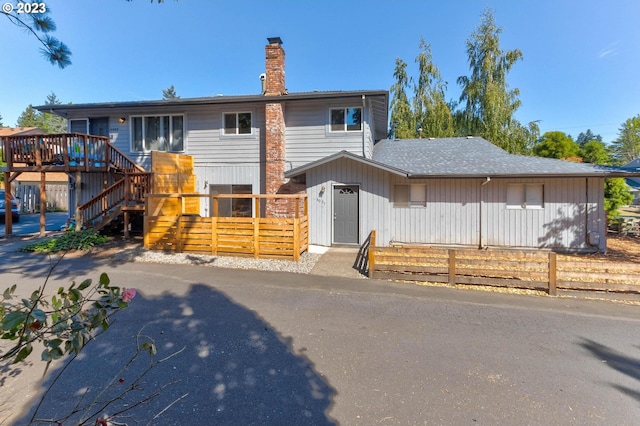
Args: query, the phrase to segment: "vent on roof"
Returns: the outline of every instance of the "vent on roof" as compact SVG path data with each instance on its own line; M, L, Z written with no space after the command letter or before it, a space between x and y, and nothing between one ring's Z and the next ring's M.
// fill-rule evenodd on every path
M474 137L470 135L469 135L465 138L467 139L471 139Z

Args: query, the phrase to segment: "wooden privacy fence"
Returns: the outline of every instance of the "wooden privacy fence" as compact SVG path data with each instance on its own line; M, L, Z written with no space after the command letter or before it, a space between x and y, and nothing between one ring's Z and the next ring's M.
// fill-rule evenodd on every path
M144 244L147 249L220 255L247 256L299 260L300 254L308 249L308 229L307 194L285 195L264 195L252 194L240 195L220 194L214 195L192 194L148 194L146 201L146 212L144 222ZM251 199L253 204L253 217L217 217L217 204L220 199ZM279 218L260 218L261 202L264 198L268 202L275 199L290 199L295 205L291 217ZM199 215L201 199L211 203L213 213L211 217L203 217Z
M557 289L570 290L640 293L640 265L632 263L622 263L591 259L582 259L578 256L562 255L551 252L533 251L500 250L451 249L416 246L375 247L375 230L370 237L370 244L368 254L368 269L370 278L423 282L436 282L452 284L480 285L540 290L546 291L551 295L557 295Z
M35 213L40 211L40 190L38 185L26 185L20 184L15 186L15 196L20 199L21 213ZM45 188L46 194L47 209L64 210L68 210L68 184L46 184Z

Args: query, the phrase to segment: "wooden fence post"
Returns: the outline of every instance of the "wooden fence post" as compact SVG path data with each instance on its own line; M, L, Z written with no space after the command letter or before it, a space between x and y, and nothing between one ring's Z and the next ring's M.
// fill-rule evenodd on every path
M260 224L259 198L256 196L254 203L255 208L256 212L253 218L254 223L253 236L254 239L253 244L254 258L259 258L260 250L259 244Z
M557 264L556 253L551 252L549 255L549 260L548 264L549 268L549 283L548 294L551 296L557 296L556 280L557 268Z
M449 252L449 281L448 281L450 285L455 285L456 281L456 250L454 249L450 249Z
M373 278L375 266L375 261L374 250L376 242L376 231L372 230L371 232L369 245L368 250L368 277Z

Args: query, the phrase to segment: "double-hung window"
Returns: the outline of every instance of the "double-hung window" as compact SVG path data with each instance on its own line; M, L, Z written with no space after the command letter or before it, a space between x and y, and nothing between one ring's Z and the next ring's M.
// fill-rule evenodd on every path
M159 116L136 116L131 118L132 148L132 152L159 151L179 152L184 150L184 115L161 115Z
M508 209L542 209L544 206L544 185L541 183L513 183L507 185L506 205Z
M251 112L236 112L232 113L223 113L223 120L224 124L223 133L225 135L248 135L252 134L252 116Z
M349 107L347 108L332 108L330 111L330 117L331 121L330 128L331 132L343 132L362 131L362 108L356 107Z
M398 184L394 186L394 207L426 207L426 184Z

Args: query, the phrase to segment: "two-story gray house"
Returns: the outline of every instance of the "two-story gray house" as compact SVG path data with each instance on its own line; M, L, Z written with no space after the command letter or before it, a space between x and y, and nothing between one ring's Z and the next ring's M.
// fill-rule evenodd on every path
M152 150L193 155L199 193L292 193L307 191L309 195L309 243L319 245L362 244L371 230L376 230L379 244L424 244L593 250L606 248L606 219L603 207L603 181L606 176L624 176L624 171L576 163L511 155L480 138L423 139L398 141L386 140L388 120L388 90L376 90L290 93L285 85L285 55L280 38L268 38L265 73L260 75L261 94L152 101L41 106L39 110L54 113L69 119L69 131L109 137L111 143L143 167L148 167ZM89 188L100 175L90 174L82 179ZM283 213L268 205L262 214L274 216ZM210 215L209 206L203 205L201 215Z

